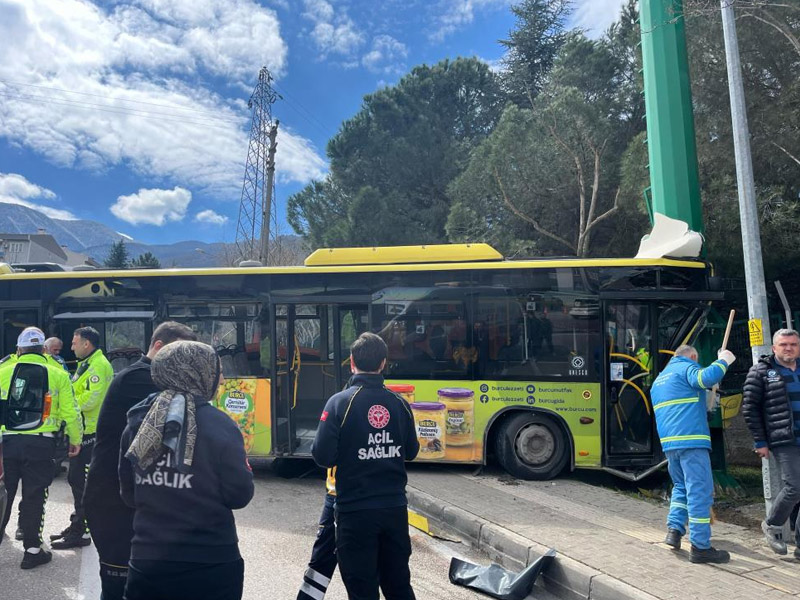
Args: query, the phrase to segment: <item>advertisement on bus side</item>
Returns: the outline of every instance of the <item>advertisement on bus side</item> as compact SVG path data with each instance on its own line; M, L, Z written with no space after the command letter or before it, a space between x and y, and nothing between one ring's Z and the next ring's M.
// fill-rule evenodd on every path
M244 438L247 453L251 456L267 456L271 451L270 385L270 380L252 377L226 379L219 390L216 401L216 406L231 417L239 427Z
M520 407L554 413L564 420L574 441L576 466L591 467L601 465L600 383L551 382L390 380L385 385L405 398L411 406L421 450L416 461L483 463L485 431L496 414L508 408ZM261 378L227 378L219 392L216 405L236 422L243 434L248 456L269 456L271 449L270 380Z
M484 441L486 429L496 414L510 407L521 407L554 413L564 420L575 442L575 465L588 467L601 465L601 446L600 384L566 382L470 381L393 380L385 382L388 387L408 400L413 411L420 447L418 461L436 461L481 463L484 457Z

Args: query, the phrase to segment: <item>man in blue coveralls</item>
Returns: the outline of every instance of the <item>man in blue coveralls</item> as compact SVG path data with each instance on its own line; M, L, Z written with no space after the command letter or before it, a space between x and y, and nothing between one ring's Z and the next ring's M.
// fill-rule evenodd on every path
M660 441L668 459L670 475L674 484L667 523L668 531L665 542L676 550L680 549L681 537L685 534L687 519L690 525L691 563L724 563L730 560L729 552L714 549L710 544L711 530L711 508L713 501L713 483L710 460L711 440L706 411L706 390L721 381L730 365L735 361L735 356L729 350L721 350L716 361L704 369L698 363L698 353L692 346L682 345L675 350L675 355L656 379L650 392Z

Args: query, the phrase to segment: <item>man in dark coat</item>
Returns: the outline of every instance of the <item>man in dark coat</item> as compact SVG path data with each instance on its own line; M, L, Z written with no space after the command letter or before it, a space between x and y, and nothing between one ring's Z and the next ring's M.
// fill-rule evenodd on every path
M151 361L165 345L178 340L197 340L196 334L187 326L176 322L164 322L155 329L147 355L117 374L112 381L98 418L96 438L83 499L87 519L99 556L103 600L122 600L127 576L133 527L134 510L126 505L120 497L118 470L121 437L127 423L127 411L157 390L151 378Z
M782 535L783 526L790 516L794 507L800 500L800 366L797 361L800 354L800 335L796 330L780 329L773 336L772 354L761 358L749 371L743 389L743 416L754 439L755 451L761 458L768 458L771 449L780 466L783 485L762 525L766 540L771 549L778 554L787 555L787 547ZM800 523L796 523L795 532L796 542L794 557L800 560Z

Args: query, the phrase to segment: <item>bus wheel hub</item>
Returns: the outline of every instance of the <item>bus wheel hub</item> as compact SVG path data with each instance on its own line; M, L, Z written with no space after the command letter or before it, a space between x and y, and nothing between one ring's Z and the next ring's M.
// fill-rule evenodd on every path
M515 449L518 456L521 460L528 464L535 465L542 465L552 458L556 450L556 441L551 431L545 426L538 424L531 424L522 428L517 435L515 443Z

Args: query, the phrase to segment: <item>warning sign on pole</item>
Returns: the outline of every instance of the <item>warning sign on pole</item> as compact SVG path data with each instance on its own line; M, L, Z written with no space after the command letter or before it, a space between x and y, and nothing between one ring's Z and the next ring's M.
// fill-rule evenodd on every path
M762 323L762 319L750 319L748 323L750 347L764 345L764 341Z

